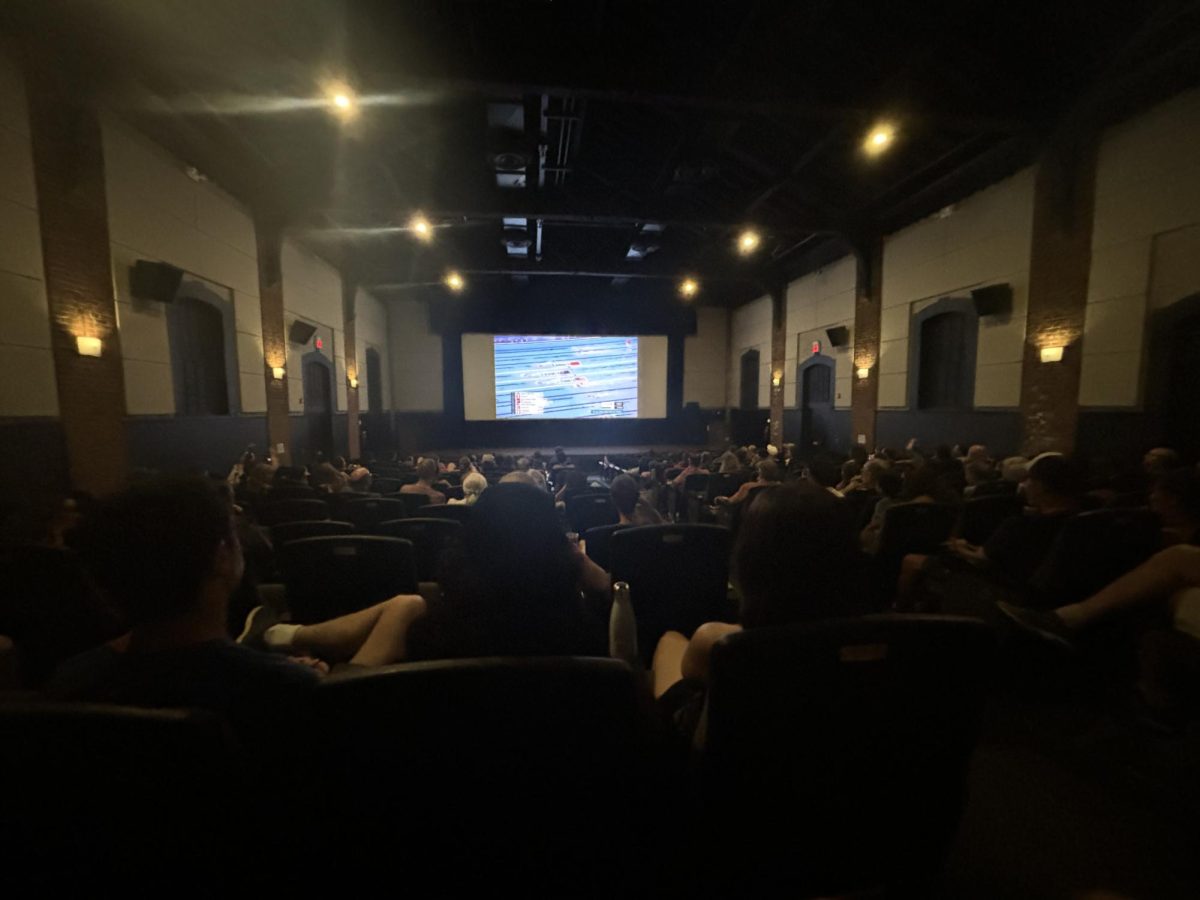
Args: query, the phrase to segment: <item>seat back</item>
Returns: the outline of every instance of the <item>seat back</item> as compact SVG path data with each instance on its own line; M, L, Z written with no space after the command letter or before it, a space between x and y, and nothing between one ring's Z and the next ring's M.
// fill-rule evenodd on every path
M372 491L383 495L388 495L398 493L403 483L399 478L381 477L373 477L371 484Z
M272 486L269 495L272 500L280 501L298 499L319 499L319 493L315 488L304 484L277 484Z
M350 522L334 520L315 520L313 521L298 521L281 523L271 527L270 531L272 543L276 548L289 541L312 537L354 534L355 526Z
M474 507L463 504L430 504L419 508L420 517L444 519L457 522L465 526L470 520Z
M620 524L593 527L582 534L587 556L605 571L609 571L611 566L611 537L618 530L628 527Z
M1161 547L1162 538L1157 517L1147 509L1103 509L1079 514L1064 524L1045 561L1031 579L1032 586L1046 605L1057 607L1083 600L1143 562Z
M6 851L6 884L65 885L77 880L93 887L131 877L203 877L234 864L234 853L255 837L242 811L235 814L228 799L245 788L239 751L219 717L201 711L141 709L107 705L22 700L0 703L0 768L4 801L0 806L0 838Z
M385 497L357 499L347 502L342 508L343 513L348 521L352 522L359 531L369 532L380 522L409 516L409 505L400 498L404 495L397 495L393 497Z
M701 472L691 474L686 477L683 484L683 488L686 493L693 494L706 494L710 477L710 473Z
M998 494L975 497L964 502L959 525L959 535L974 545L983 545L1005 519L1021 514L1023 507L1022 500L1015 494Z
M667 630L677 630L690 636L696 627L708 621L733 621L736 612L728 598L729 567L732 539L731 531L721 526L700 524L675 524L624 528L610 536L612 580L629 582L631 600L638 624L639 653L648 664L659 639Z
M607 492L588 492L569 497L566 501L566 515L572 531L581 534L592 528L603 525L616 524L620 519L611 495Z
M70 550L22 544L0 545L0 633L12 639L18 649L18 675L22 686L33 689L42 686L60 662L118 636L126 630L119 617L103 600L76 553Z
M746 475L742 473L711 473L707 482L706 501L711 504L717 496L731 497L746 479Z
M365 534L306 538L289 542L277 549L277 560L285 582L287 602L294 623L309 624L322 621L365 608L399 594L416 594L418 585L414 546L409 540Z
M461 542L463 526L458 522L442 518L410 518L382 522L375 526L374 534L404 539L413 543L417 576L422 583L439 580L442 560L446 552Z
M259 524L270 527L287 522L325 520L330 518L329 506L323 501L315 498L298 498L294 499L272 499L260 505L258 509Z
M894 589L903 557L908 554L929 554L934 552L950 537L956 518L956 512L953 507L941 504L905 503L888 508L884 516L876 559L880 585L885 597L890 597Z
M401 515L406 516L418 516L423 514L421 511L424 507L431 504L431 499L427 494L416 492L400 493L395 496L404 506L405 512ZM389 518L397 518L402 516L398 515L396 516L389 516Z
M989 626L975 620L936 616L884 615L747 631L722 640L713 649L702 766L716 807L707 820L724 826L769 863L763 877L786 877L790 893L831 892L906 882L937 872L954 835L965 800L965 780L990 675L995 636Z
M1018 494L1018 486L1016 482L1003 479L998 479L974 485L969 495L974 498L979 498L993 496L1014 496Z
M385 827L389 846L395 847L398 830L406 852L405 877L420 881L432 869L444 891L455 879L546 884L563 879L577 886L602 884L637 846L611 852L615 828L626 838L640 818L634 801L646 786L643 773L648 762L638 678L628 666L615 660L575 658L491 658L412 663L336 675L325 680L316 691L324 758L330 767L330 796L340 828L361 826L368 835ZM363 773L403 773L371 780L371 790L363 791Z

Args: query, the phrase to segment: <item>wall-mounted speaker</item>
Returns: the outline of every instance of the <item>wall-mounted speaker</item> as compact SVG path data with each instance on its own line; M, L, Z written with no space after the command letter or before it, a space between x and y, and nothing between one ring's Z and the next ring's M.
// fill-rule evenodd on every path
M850 333L848 327L844 326L838 326L826 330L826 332L830 345L836 348L848 346Z
M292 323L289 329L288 336L290 342L301 345L307 344L312 337L316 330L316 326L298 319L292 321Z
M978 316L1009 315L1012 311L1012 289L1010 284L1004 283L971 290L971 295Z
M130 290L134 298L168 303L173 301L182 279L183 270L166 263L147 260L137 260L130 271Z

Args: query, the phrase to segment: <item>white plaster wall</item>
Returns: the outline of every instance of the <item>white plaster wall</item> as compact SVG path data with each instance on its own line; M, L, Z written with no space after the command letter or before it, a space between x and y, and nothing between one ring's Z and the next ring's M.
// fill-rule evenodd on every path
M109 227L118 318L124 361L127 409L130 414L170 414L175 411L165 305L152 301L134 300L129 291L129 269L138 258L165 261L206 282L220 295L232 294L235 312L238 383L242 413L265 413L266 405L255 233L251 215L235 200L212 183L192 181L181 162L113 116L104 113L101 118L105 161Z
M380 356L381 394L384 410L391 409L391 385L390 370L391 362L388 351L388 327L386 306L369 292L360 288L356 295L356 306L355 335L360 408L365 410L368 397L368 372L366 362L366 352L368 348L374 349Z
M443 410L443 366L442 337L431 331L427 303L416 300L394 300L387 303L388 347L392 382L391 400L393 409L404 412L439 412Z
M760 355L759 388L758 399L760 408L770 408L771 322L771 300L769 296L764 296L734 310L729 318L731 331L727 369L727 404L733 408L738 408L740 399L740 375L741 357L746 350L757 349Z
M290 410L294 413L303 413L302 357L305 353L317 350L333 362L335 411L343 412L347 409L347 379L344 355L344 320L341 277L337 270L318 256L290 238L284 238L281 255L285 329L290 329L293 319L300 319L316 326L317 330L306 346L298 347L289 341L287 371ZM315 347L319 338L322 348Z
M58 400L51 344L51 329L45 285L27 104L22 79L15 61L0 54L0 416L57 416Z
M723 364L726 359L729 321L729 311L723 308L699 307L697 311L696 334L684 337L683 403L697 402L702 409L718 409L724 407L726 395L726 372Z
M787 352L784 372L785 404L789 409L797 406L796 366L810 356L813 341L820 341L823 354L835 360L835 408L849 408L851 404L851 389L853 370L855 295L857 266L853 257L846 257L790 283L787 289ZM834 349L825 331L838 326L849 327L850 335L847 346Z
M1010 317L989 317L979 319L974 404L976 408L1010 408L1019 406L1032 231L1034 172L1028 168L955 204L949 214L927 218L885 238L883 253L881 345L879 362L879 408L905 408L907 404L910 317L924 304L946 296L968 296L969 289L1007 281L1013 288L1013 309Z
M1200 222L1200 157L1196 150L1196 137L1200 132L1200 88L1182 94L1108 130L1102 137L1097 163L1094 219L1080 391L1080 405L1099 407L1135 407L1142 403L1142 378L1146 363L1146 319L1150 308L1165 306L1195 291L1196 237L1192 227ZM1156 285L1151 298L1151 279Z

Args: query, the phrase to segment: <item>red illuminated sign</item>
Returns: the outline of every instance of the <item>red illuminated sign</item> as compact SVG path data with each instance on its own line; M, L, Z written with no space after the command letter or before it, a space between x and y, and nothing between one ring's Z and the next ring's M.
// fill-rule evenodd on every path
M315 347L319 350L323 348L323 340L319 337L315 339Z
M813 341L811 347L811 351L813 355L820 354L822 347L820 341Z

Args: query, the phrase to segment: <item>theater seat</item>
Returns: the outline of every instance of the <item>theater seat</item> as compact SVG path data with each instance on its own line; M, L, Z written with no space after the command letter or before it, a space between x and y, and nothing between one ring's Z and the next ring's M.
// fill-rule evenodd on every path
M379 477L372 478L371 487L372 491L381 495L388 495L398 493L403 483L399 478Z
M418 580L424 582L437 581L440 575L441 563L446 552L462 542L462 525L449 519L429 518L410 518L381 522L372 529L376 535L405 539L413 543Z
M336 675L325 680L316 691L321 751L330 775L327 816L354 845L392 848L377 855L395 862L406 885L450 896L471 885L493 894L503 887L536 896L591 894L602 897L649 842L640 831L644 817L635 802L645 794L652 750L639 679L629 667L615 660L572 658L491 658L405 664Z
M200 711L141 709L93 704L22 701L0 703L0 769L4 793L0 806L0 836L5 852L4 882L7 888L42 886L128 889L129 884L173 878L177 890L226 878L248 845L267 846L251 824L255 803L238 803L248 786L239 752L220 718Z
M982 546L1005 520L1022 512L1023 506L1022 500L1014 494L999 494L991 496L976 497L965 501L959 524L959 536L973 544Z
M941 504L904 503L891 507L885 512L876 559L878 576L883 596L890 597L894 591L903 556L910 554L933 554L950 537L957 515L953 507Z
M273 546L278 547L289 541L312 537L354 534L355 528L351 522L333 520L299 521L281 523L271 527L270 533Z
M431 503L430 497L422 493L412 492L410 493L401 493L396 495L396 499L403 504L405 509L404 516L415 516L422 515L420 510ZM390 516L387 518L397 518L401 516Z
M677 630L689 636L705 621L734 621L736 612L728 598L729 564L732 538L729 529L717 525L677 524L623 528L610 536L612 581L629 582L631 601L637 618L639 651L644 662L649 663L659 638L668 630Z
M273 499L260 505L258 512L259 525L270 527L287 522L325 520L330 518L329 507L323 500L312 498L308 499L299 498L295 499Z
M277 549L277 561L286 586L287 605L294 623L309 624L359 610L399 594L416 594L418 585L414 548L412 542L396 538L364 535L348 535L306 538L289 542Z
M419 508L420 516L424 518L439 518L454 521L466 526L472 514L472 507L464 504L430 504Z
M728 852L711 857L730 863L721 875L752 897L770 885L773 894L799 897L887 887L900 896L933 896L929 887L944 860L964 806L967 772L990 675L994 644L993 630L979 621L938 616L888 615L755 630L729 636L714 647L703 729L702 767L706 813L702 826L716 848L754 847L754 867Z
M603 525L616 524L620 519L610 493L606 491L582 493L566 499L566 514L571 531L581 534L590 529Z
M1079 514L1064 524L1046 560L1030 581L1036 594L1030 600L1035 605L1055 607L1083 600L1146 560L1161 547L1161 534L1157 517L1151 511L1143 509L1106 509Z
M359 531L368 533L380 522L407 517L410 513L408 504L402 499L402 494L394 497L387 497L356 499L345 503L343 510L346 520L352 522Z
M616 531L630 526L615 524L594 527L581 534L585 546L585 550L588 557L605 571L609 571L611 566L611 538Z

